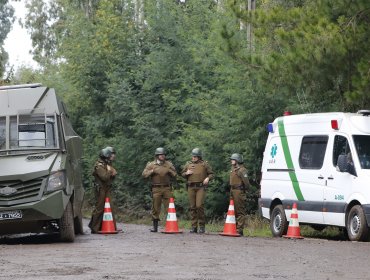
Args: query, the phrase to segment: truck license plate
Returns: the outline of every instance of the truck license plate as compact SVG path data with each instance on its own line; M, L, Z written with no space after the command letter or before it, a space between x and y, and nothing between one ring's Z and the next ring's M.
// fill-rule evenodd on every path
M16 210L12 211L0 212L0 220L4 220L17 219L21 219L22 217L22 211L18 210Z

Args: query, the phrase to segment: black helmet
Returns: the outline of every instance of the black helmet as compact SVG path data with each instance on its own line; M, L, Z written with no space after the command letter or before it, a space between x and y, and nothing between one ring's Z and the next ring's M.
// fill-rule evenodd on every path
M198 148L194 148L191 153L193 157L194 156L201 158L202 157L202 153L200 149Z
M105 147L105 148L101 150L100 155L102 157L106 158L110 158L112 154L115 154L115 149L112 147L109 146Z
M155 151L155 156L160 155L166 155L166 152L164 148L160 147L158 147Z
M243 161L243 157L242 155L237 153L233 153L230 158L230 160L234 160L238 162L240 164L241 164L245 161Z

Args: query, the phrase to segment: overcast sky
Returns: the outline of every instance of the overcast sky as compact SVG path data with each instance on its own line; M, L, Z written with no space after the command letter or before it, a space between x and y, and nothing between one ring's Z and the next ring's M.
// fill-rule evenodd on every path
M19 68L22 65L30 66L34 68L37 67L37 63L32 59L32 55L28 54L32 47L30 36L25 29L22 29L18 22L19 18L24 19L26 12L25 4L25 0L21 0L20 2L16 2L10 1L10 3L15 9L15 16L17 17L10 32L6 38L4 48L9 53L9 58L8 63L15 66L15 69Z

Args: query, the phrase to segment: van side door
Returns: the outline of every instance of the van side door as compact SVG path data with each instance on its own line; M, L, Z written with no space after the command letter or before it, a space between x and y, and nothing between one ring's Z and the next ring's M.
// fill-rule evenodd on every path
M322 207L323 201L323 196L325 184L324 175L325 167L324 162L327 151L328 135L307 135L302 138L298 162L300 166L296 170L298 180L301 186L304 197L304 201L300 202L298 206L300 209L299 215L300 221L310 223L323 223Z
M349 138L345 135L336 134L333 138L333 142L330 143L331 157L331 161L328 165L328 171L326 180L327 182L324 192L324 203L323 207L324 223L327 224L341 226L345 226L345 208L347 200L351 194L352 186L357 177L355 176L356 172L354 167L342 173L338 165L343 158L350 160L350 156L353 149L350 143Z

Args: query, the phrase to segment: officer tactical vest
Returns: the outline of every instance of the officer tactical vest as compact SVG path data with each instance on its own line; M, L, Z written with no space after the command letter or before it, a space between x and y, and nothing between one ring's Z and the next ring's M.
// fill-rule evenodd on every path
M231 172L230 175L230 186L232 186L236 187L244 185L242 179L239 177L238 173L240 169L240 167L237 168L230 171Z
M199 161L195 163L194 162L190 162L188 165L188 169L193 171L193 174L189 175L187 179L188 181L188 183L199 183L203 182L206 177L208 176L206 167L204 162L203 161Z
M152 177L152 184L155 185L170 185L170 176L168 172L170 167L170 165L167 161L162 164L162 165L155 163L154 162L155 172L156 172Z

